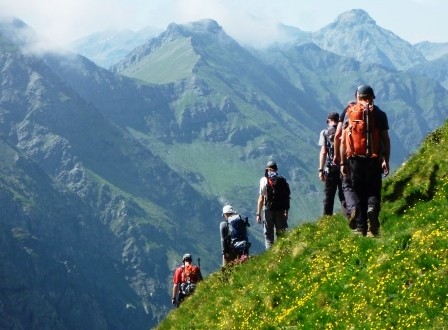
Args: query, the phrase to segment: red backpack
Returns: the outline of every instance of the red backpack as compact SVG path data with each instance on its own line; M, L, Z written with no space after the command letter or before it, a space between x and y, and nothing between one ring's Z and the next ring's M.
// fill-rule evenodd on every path
M182 273L182 283L187 282L195 284L196 283L202 279L202 276L200 272L200 268L198 266L189 264L191 265L185 265L183 272Z
M347 158L354 156L369 157L378 157L380 152L379 131L375 123L375 112L377 107L373 105L373 109L366 111L363 105L357 103L352 105L347 109L346 116L348 124L344 131L346 152Z

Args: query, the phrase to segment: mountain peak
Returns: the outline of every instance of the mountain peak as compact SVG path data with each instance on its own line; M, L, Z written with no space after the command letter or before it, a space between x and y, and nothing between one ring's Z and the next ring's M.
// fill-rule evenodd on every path
M2 36L8 40L8 41L16 46L21 47L31 47L37 43L39 38L37 34L34 30L21 20L15 17L0 17L0 37Z
M376 25L376 21L371 18L367 12L361 9L355 9L348 11L344 12L338 16L334 22L334 24L340 25L353 26L363 24L371 24Z
M168 33L176 32L184 34L217 34L222 32L222 28L215 20L209 19L204 19L188 23L182 24L171 23L168 27L167 30Z

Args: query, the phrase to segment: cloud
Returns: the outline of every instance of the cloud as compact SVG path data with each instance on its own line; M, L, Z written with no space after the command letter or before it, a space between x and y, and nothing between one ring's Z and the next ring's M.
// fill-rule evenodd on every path
M74 40L92 33L113 29L128 29L137 30L148 26L164 29L171 22L184 23L206 18L215 19L227 33L240 42L261 44L278 38L277 22L299 28L306 31L315 31L332 22L338 15L347 10L363 7L379 25L388 29L406 39L411 39L418 35L427 40L446 39L444 33L448 28L443 15L448 9L448 2L444 0L377 0L373 2L362 2L362 7L359 0L346 0L342 1L326 0L307 1L275 0L135 0L129 1L115 0L0 0L0 13L13 15L21 19L57 44L64 45ZM407 19L396 20L399 14Z

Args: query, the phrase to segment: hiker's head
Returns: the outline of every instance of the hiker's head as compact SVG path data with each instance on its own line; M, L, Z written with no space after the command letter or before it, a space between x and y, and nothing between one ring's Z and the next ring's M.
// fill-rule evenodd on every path
M192 258L191 254L187 253L185 255L184 253L183 260L184 263L187 262L191 263L192 262Z
M230 205L225 205L222 210L222 212L224 216L229 215L235 214L236 212L234 211L232 206Z
M357 100L363 100L370 101L376 98L372 87L368 85L361 85L360 87L359 85L356 91Z
M274 172L278 170L278 168L276 162L272 161L269 161L266 166L266 170L270 171L274 171Z
M331 123L329 122L332 121L336 123L339 121L339 114L336 112L330 112L327 117L327 123Z

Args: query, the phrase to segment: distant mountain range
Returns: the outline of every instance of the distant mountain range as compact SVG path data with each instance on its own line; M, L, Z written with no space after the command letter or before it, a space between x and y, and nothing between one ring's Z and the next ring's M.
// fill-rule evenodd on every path
M424 55L427 60L435 60L447 54L448 54L448 42L444 43L437 43L425 41L415 44L414 47L416 48Z
M181 25L174 23L155 37L138 33L98 34L78 42L76 46L97 57L90 59L72 52L51 52L36 54L25 50L37 39L33 30L17 19L0 22L0 147L4 156L0 162L0 225L2 252L0 277L8 279L1 295L0 316L12 328L40 329L43 323L53 324L53 328L145 329L157 323L170 307L170 278L172 269L186 251L201 258L205 275L219 266L220 256L218 225L223 204L230 203L243 214L253 217L257 197L258 181L268 160L275 159L292 187L291 227L302 221L313 221L321 212L322 186L317 177L318 152L317 141L328 111L340 111L353 95L355 87L366 82L374 87L378 105L388 113L392 140L392 161L395 168L417 149L424 136L445 122L448 112L448 94L445 76L436 74L445 57L430 61L416 47L379 27L362 9L340 14L335 22L312 34L284 26L289 40L266 49L250 49L237 44L214 20L203 20ZM250 229L254 254L262 252L262 227L254 224Z
M126 30L109 30L92 34L86 37L71 42L67 47L75 52L88 58L99 66L107 68L116 63L129 53L133 49L137 47L160 34L162 31L156 28L148 27L138 31Z

